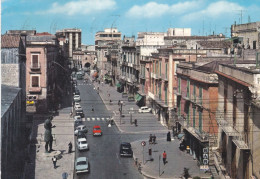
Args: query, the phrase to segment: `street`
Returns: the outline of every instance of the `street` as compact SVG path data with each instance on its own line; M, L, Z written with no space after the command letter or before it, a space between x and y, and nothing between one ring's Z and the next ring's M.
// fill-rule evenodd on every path
M83 151L79 152L76 148L76 143L74 144L76 153L75 157L86 156L89 160L90 169L90 173L86 173L77 175L75 173L74 178L80 179L85 178L104 178L108 179L135 178L143 178L135 166L133 158L121 158L119 155L119 147L121 142L132 142L140 137L137 135L131 135L121 134L115 124L108 128L108 120L112 115L112 111L108 111L105 105L94 87L90 82L84 84L83 80L79 80L77 87L80 92L81 101L80 103L83 109L85 116L83 123L86 124L88 130L87 137L87 141L89 145L89 151ZM102 132L103 136L92 136L92 129L94 125L100 125ZM94 108L94 111L92 111L92 104Z

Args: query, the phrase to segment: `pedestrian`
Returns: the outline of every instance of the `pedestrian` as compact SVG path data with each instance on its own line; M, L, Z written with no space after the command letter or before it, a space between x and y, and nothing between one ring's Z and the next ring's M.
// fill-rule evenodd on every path
M169 131L167 134L167 141L171 141L171 136Z
M71 142L68 144L69 148L68 153L71 153L72 151L72 143Z
M152 144L153 137L152 134L150 134L149 139L149 144Z
M56 169L57 165L56 167L57 159L55 155L53 158L52 156L53 166L54 164L54 169Z
M136 128L137 126L137 119L135 119L134 121Z
M108 92L108 97L110 97L110 94Z
M167 155L165 151L163 153L163 160L164 166L167 162L166 163Z
M94 112L94 108L92 104L92 112Z
M152 138L152 143L155 144L156 142L156 138L155 133Z
M118 102L118 105L120 105L120 99Z

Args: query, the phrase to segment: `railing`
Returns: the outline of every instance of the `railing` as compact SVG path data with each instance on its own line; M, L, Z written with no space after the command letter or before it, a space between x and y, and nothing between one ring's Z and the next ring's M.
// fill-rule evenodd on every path
M36 63L35 64L31 64L31 68L32 70L36 70L41 68L40 65L41 64Z

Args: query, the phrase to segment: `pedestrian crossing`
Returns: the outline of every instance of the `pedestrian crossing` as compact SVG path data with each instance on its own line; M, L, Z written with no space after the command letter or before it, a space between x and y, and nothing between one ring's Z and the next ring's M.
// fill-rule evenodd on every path
M111 119L108 117L85 117L87 118L82 118L83 121L108 121Z

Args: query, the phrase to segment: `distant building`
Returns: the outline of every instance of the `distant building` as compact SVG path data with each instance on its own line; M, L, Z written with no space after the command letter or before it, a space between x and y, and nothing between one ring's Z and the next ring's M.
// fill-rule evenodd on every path
M191 36L191 28L169 28L167 32L167 36Z
M258 21L259 22L255 22L244 24L233 24L231 27L231 36L233 40L234 44L240 44L243 48L248 49L259 49L260 47L260 22Z
M119 46L118 43L120 43L121 39L121 32L119 32L117 28L105 28L104 31L100 31L95 34L95 42L96 58L97 56L96 62L96 66L99 71L100 71L100 75L103 76L108 73L109 70L106 70L111 67L111 63L108 64L107 59L107 57L109 49L113 49L119 50ZM117 46L117 49L116 48L115 46Z
M81 44L82 40L81 33L82 33L81 29L71 28L73 29L64 29L56 31L56 34L57 38L61 38L62 37L66 39L66 42L68 42L69 46L68 45L69 49L69 57L72 58L73 56L73 51L76 50L81 49Z

